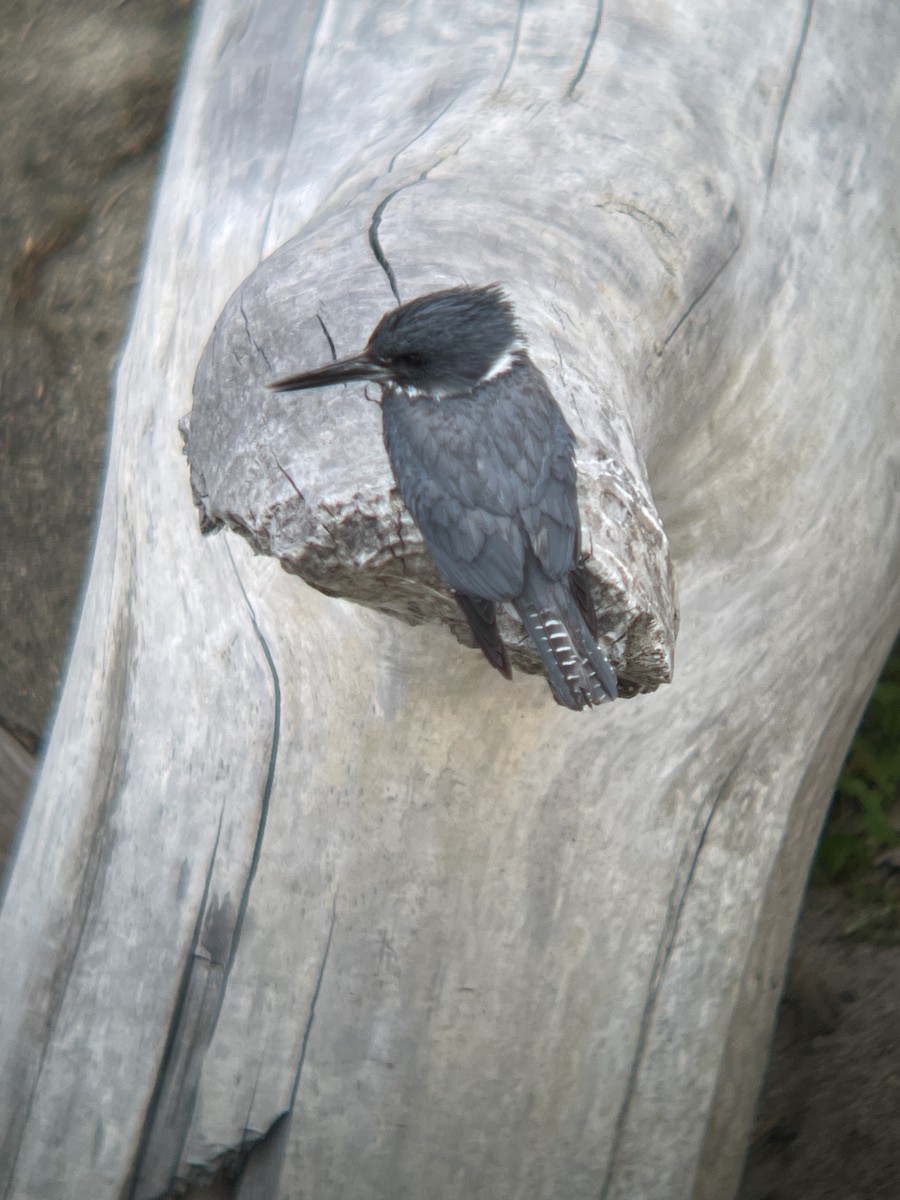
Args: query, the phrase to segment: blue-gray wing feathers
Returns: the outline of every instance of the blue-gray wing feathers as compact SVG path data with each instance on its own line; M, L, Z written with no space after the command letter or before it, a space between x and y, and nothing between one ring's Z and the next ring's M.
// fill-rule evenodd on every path
M541 656L553 693L559 702L577 709L615 695L615 675L605 654L596 646L592 603L580 551L573 436L542 375L523 353L510 370L462 395L436 398L387 389L383 403L384 437L398 486L442 575L457 594L479 644L493 664L508 675L508 660L497 631L494 606L503 601L515 606Z

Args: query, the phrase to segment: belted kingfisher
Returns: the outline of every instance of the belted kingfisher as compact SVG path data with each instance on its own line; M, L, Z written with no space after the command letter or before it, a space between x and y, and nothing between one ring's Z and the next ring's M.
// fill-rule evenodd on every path
M512 605L537 649L556 701L576 711L617 696L617 679L607 655L598 647L596 615L581 551L573 436L542 374L529 357L510 302L498 285L477 288L459 287L422 296L387 313L374 330L362 354L268 384L271 389L286 392L355 381L380 383L384 441L398 488L437 567L454 594L484 655L506 678L512 678L508 654L497 627L496 604Z

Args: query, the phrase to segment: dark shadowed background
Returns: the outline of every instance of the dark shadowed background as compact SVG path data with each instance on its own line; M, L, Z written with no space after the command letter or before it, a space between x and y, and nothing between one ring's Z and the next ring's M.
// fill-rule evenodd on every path
M0 335L0 865L9 849L34 760L51 718L89 558L105 458L111 381L131 310L172 95L191 26L191 0L0 0L0 263L4 285ZM873 849L892 845L897 802L896 778L870 759L877 730L855 748L857 768L830 831L821 885L811 889L803 913L740 1200L873 1200L900 1195L897 1115L900 1111L900 987L900 857L888 851L873 863ZM900 713L900 672L895 651L893 673L881 694L883 715ZM884 785L876 805L867 774L881 770Z

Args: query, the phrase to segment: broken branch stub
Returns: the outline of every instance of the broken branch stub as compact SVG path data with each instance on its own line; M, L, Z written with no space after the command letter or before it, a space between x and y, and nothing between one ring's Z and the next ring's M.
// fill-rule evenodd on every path
M446 623L463 644L474 646L468 626L424 547L421 535L397 493L382 439L378 387L355 385L299 394L279 394L266 390L268 380L359 351L382 314L397 301L385 295L384 278L373 261L355 262L357 239L338 241L333 255L317 257L315 249L323 240L322 228L293 238L260 264L228 301L203 354L196 375L191 416L183 425L193 491L205 533L225 526L245 537L257 553L275 556L284 568L326 594L351 600L413 624L430 621ZM562 349L565 333L548 322L548 330L526 329L533 357L545 373L578 437L579 498L588 568L603 641L618 673L622 695L654 690L672 677L677 612L668 543L652 500L627 419L599 388L590 386L583 368L563 378L567 363L545 351L544 341ZM541 663L517 619L502 609L498 619L515 667L529 673L539 672ZM410 288L404 299L461 282L445 271ZM515 282L507 284L516 301Z

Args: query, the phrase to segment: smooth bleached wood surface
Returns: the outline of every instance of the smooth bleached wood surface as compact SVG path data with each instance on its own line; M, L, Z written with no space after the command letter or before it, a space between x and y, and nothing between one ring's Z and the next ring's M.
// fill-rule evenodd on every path
M0 919L0 1194L15 1200L167 1196L224 1168L220 1193L244 1200L488 1196L503 1200L725 1200L736 1187L799 897L835 774L898 621L896 153L889 137L900 110L895 58L900 14L894 5L660 4L486 6L219 1L204 8L182 93L132 331L119 373L110 466L93 569L64 693ZM559 710L540 677L505 681L433 622L414 626L311 589L231 534L201 538L179 434L197 365L226 302L267 256L296 237L297 333L289 346L249 324L247 407L260 405L259 358L299 369L327 352L319 314L340 353L356 349L398 291L404 298L473 275L507 282L539 362L576 427L585 525L596 532L598 588L614 558L603 539L610 442L629 470L650 545L661 518L674 565L681 619L673 683L586 715ZM377 411L348 390L309 401L330 443L294 444L288 407L257 441L303 489L294 461L346 470L335 405L370 458L358 464L360 489L385 487ZM675 628L659 550L631 578L655 586L660 646ZM256 469L260 511L294 494Z

